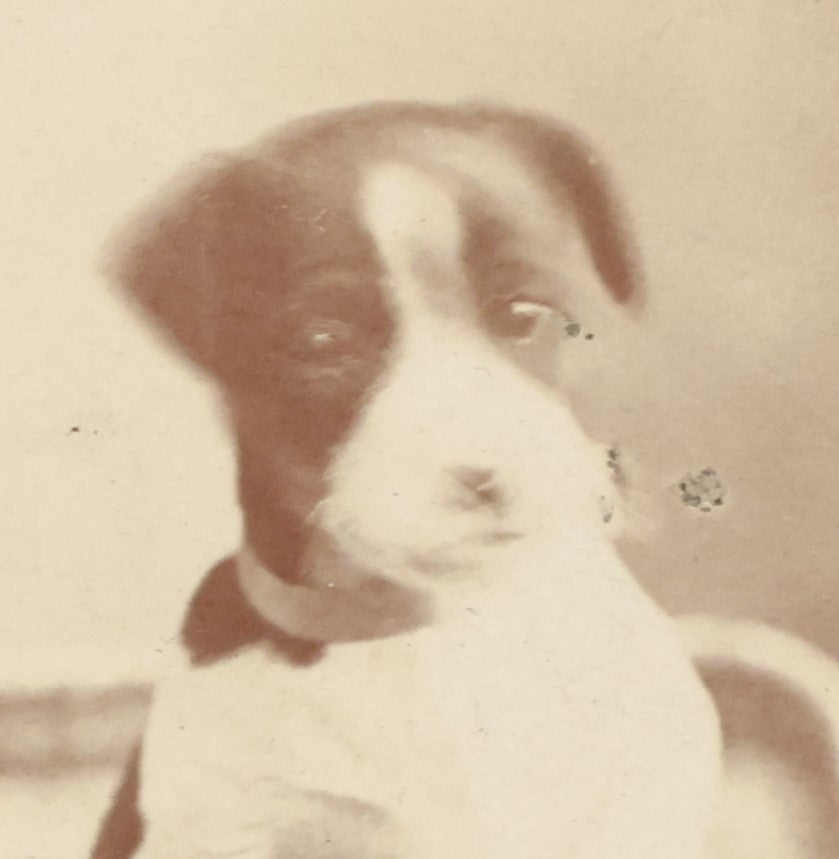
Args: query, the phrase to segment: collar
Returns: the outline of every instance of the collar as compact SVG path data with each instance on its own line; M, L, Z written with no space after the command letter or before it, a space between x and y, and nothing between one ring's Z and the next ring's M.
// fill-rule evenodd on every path
M355 565L330 548L319 548L314 573L299 582L291 582L276 575L262 564L251 547L245 545L236 558L237 581L248 603L261 618L290 636L313 642L347 642L389 637L407 632L428 624L432 617L430 596L392 581Z

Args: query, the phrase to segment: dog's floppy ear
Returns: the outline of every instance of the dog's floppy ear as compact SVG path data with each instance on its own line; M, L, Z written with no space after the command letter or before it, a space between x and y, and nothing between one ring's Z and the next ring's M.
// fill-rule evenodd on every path
M594 266L615 300L621 303L638 302L644 297L640 266L628 223L628 218L620 202L609 173L592 148L574 132L543 120L534 122L532 141L536 148L537 161L549 188L565 198L569 203L580 227Z
M218 158L174 184L163 200L158 200L114 241L108 253L107 272L194 362L215 373L228 358L225 346L235 342L236 334L247 329L249 318L258 311L260 294L271 288L263 276L283 249L277 239L286 216L274 174L266 164L252 160Z
M505 134L512 138L531 166L537 170L544 185L562 205L570 208L579 226L594 266L613 298L620 303L640 303L643 299L643 284L640 264L629 226L629 220L616 191L611 177L592 146L575 131L539 114L492 109L478 108L478 116L492 124L500 124Z

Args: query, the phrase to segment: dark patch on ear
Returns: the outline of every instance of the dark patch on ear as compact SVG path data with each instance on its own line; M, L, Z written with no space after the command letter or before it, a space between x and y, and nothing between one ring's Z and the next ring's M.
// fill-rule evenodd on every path
M291 663L305 665L315 662L323 655L323 646L302 640L286 634L263 619L248 603L238 584L235 559L229 558L216 566L206 577L192 598L181 632L182 641L189 653L192 663L197 666L208 664L231 655L243 647L263 641L269 641L275 650Z
M570 206L582 232L588 250L597 271L615 300L621 303L640 302L643 292L641 273L628 226L628 219L620 203L610 175L590 145L577 133L545 117L529 113L478 107L475 113L491 126L496 126L526 154L528 163L539 171L547 189L552 192L561 205Z
M621 303L640 299L642 287L639 270L631 244L626 218L619 204L607 172L580 140L568 132L557 131L543 139L546 170L548 174L557 176L563 191L568 194L573 210L583 232L587 247L597 270L615 300Z
M118 244L108 271L194 362L207 369L218 370L236 337L247 339L249 322L259 311L258 294L273 286L260 281L266 267L265 255L275 256L283 250L277 239L287 216L276 174L266 163L253 160L219 159L197 177L190 178L162 204L158 203L129 229Z

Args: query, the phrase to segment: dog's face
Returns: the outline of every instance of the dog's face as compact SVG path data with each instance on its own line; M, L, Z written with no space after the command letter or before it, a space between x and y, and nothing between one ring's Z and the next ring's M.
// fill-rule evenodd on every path
M243 157L216 164L136 232L121 262L120 277L198 363L219 379L229 404L240 453L241 493L248 540L260 561L284 578L301 580L325 557L310 547L329 545L329 556L387 577L442 577L472 570L506 544L545 531L567 535L602 527L602 498L609 493L605 452L588 440L555 390L575 292L606 287L618 301L628 300L636 289L632 265L614 201L593 157L571 134L534 117L497 110L386 105L332 115L295 126ZM328 572L340 585L340 570Z
M561 855L615 855L659 855L669 832L688 846L699 842L716 775L717 730L706 697L668 623L634 583L607 543L601 499L611 491L606 450L589 441L560 395L563 347L585 349L585 340L571 336L579 294L604 288L619 303L632 298L636 282L617 207L596 161L574 136L541 119L502 110L384 105L320 117L291 127L243 156L215 163L134 231L120 259L120 280L224 390L237 443L247 543L236 565L191 613L193 628L218 623L221 641L190 649L196 670L168 701L159 695L144 761L146 814L167 840L171 808L182 808L183 776L171 780L173 762L185 762L208 809L228 808L228 773L237 770L252 784L292 786L309 797L352 797L395 816L421 844L415 855L488 855L497 844L509 855ZM198 844L208 833L179 820L175 829ZM301 640L290 671L284 659L289 634ZM247 627L241 635L223 633L238 622ZM321 647L352 638L358 646Z

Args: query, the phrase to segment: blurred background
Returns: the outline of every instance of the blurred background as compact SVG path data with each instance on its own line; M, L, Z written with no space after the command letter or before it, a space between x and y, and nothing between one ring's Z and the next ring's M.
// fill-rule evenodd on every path
M149 0L145 3L10 1L3 4L0 69L3 90L2 175L0 392L2 511L0 518L0 827L3 855L17 859L83 855L127 746L142 723L148 685L162 669L184 602L207 566L238 544L232 458L211 390L135 320L97 271L109 233L186 162L202 154L241 146L292 116L371 99L492 99L548 111L585 130L613 169L633 218L651 292L644 314L633 320L595 306L580 312L596 338L578 342L569 358L568 383L592 432L632 454L638 486L654 500L657 529L625 552L642 581L669 609L753 616L790 628L839 656L839 529L834 525L839 502L839 369L836 224L839 220L839 6L814 0L647 0L631 3L513 0L372 0L289 3L278 0ZM684 503L677 484L709 466L725 489L723 504L705 512Z

